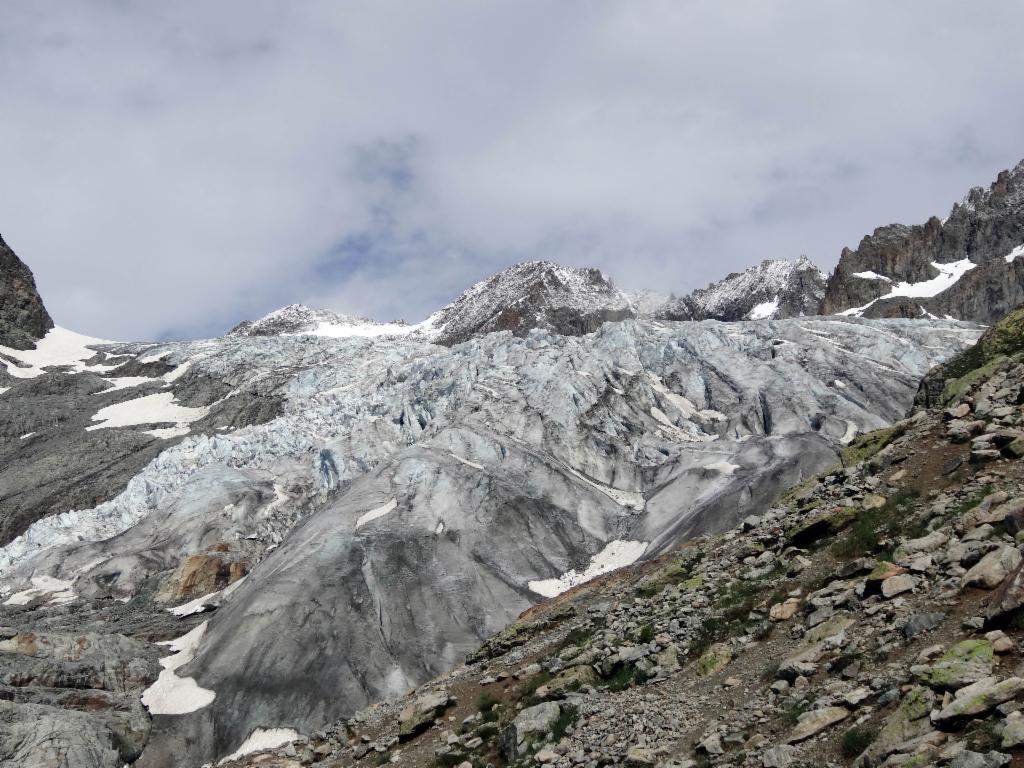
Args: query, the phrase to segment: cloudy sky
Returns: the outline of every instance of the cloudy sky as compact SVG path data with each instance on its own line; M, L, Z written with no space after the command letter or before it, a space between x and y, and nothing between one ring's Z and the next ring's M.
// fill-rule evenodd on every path
M297 301L385 319L418 320L470 284L513 262L536 258L601 267L623 287L686 291L765 258L809 257L831 270L842 247L889 221L920 222L1024 157L1023 4L1002 2L742 2L518 0L511 2L268 2L260 0L0 2L0 233L31 267L58 324L115 340L218 335L239 320Z

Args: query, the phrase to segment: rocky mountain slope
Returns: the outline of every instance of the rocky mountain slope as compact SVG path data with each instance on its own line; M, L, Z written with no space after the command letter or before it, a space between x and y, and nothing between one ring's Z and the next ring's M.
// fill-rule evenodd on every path
M18 766L62 764L52 754L75 755L74 766L194 765L228 756L262 728L309 733L374 701L393 696L458 664L465 653L531 605L611 568L664 553L692 536L721 531L829 464L857 433L885 425L904 414L925 371L974 341L978 329L958 323L805 318L732 324L637 321L606 323L589 335L488 333L447 348L414 334L373 336L291 333L165 344L105 344L57 330L7 368L21 377L0 399L12 409L4 447L16 474L7 485L22 492L60 480L70 494L81 464L73 456L101 458L113 477L84 477L100 495L94 502L24 503L1 548L0 758ZM92 442L99 435L134 447L115 454Z
M941 393L926 380L920 405L909 418L858 439L843 451L841 463L796 486L776 504L761 508L721 534L698 537L657 557L585 583L527 612L468 656L467 663L401 697L357 712L354 717L301 736L286 730L262 730L223 764L226 768L395 765L420 766L548 765L555 768L743 766L773 768L833 765L991 767L1019 764L1024 756L1024 689L1021 618L1024 608L1024 313L1019 310L985 335L980 344L940 368Z
M988 190L974 187L943 221L933 217L923 225L909 226L897 224L881 227L862 240L856 250L844 249L837 267L829 279L822 307L822 314L842 313L868 317L893 317L948 316L991 324L1024 301L1024 243L1024 160L1012 170L1001 172Z
M0 237L0 345L20 350L29 349L53 327L53 323L38 293L33 276L30 270ZM0 377L0 386L5 382Z
M767 260L742 272L730 274L720 281L680 298L673 297L651 313L654 317L671 320L702 320L711 319L727 321L766 319L777 319L817 315L825 292L826 276L804 256L793 262L782 260Z
M515 265L470 288L455 301L430 317L424 324L427 337L439 344L450 345L462 342L479 335L497 331L510 331L516 336L522 336L532 329L541 329L563 335L577 336L595 331L604 323L633 318L636 314L627 296L616 288L599 270L567 268L550 262L536 261Z

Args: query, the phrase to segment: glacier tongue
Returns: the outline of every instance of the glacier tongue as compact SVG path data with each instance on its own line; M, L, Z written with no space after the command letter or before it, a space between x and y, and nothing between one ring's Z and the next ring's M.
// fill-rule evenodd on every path
M574 337L534 330L521 337L495 332L445 349L418 337L243 336L133 350L141 358L158 356L174 368L189 362L189 375L236 382L240 392L257 382L285 393L284 413L266 423L216 435L191 435L158 455L118 496L94 508L43 519L0 551L0 567L8 592L30 585L33 575L68 580L82 597L135 596L152 577L164 577L185 558L218 543L254 562L252 573L212 614L183 676L217 695L201 710L155 718L153 740L139 765L162 765L160 755L180 755L198 764L231 752L259 727L286 726L307 731L451 667L470 649L541 597L530 586L569 582L634 556L653 557L686 537L722 530L771 501L781 489L829 465L851 430L871 430L903 417L925 370L976 340L978 328L954 322L802 318L738 323L637 321L605 324L589 335Z

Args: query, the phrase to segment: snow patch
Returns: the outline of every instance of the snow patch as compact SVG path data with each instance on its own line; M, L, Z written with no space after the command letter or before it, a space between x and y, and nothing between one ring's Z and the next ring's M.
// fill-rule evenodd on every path
M179 405L174 402L175 395L170 392L160 392L103 407L91 419L101 423L89 426L85 430L90 431L99 429L163 423L173 423L177 434L188 434L187 425L204 417L209 413L210 406L194 408ZM153 430L148 433L164 438L166 430Z
M157 382L161 380L155 378L140 376L127 376L125 377L116 377L104 378L105 381L113 385L114 387L99 391L93 394L104 394L141 385L146 383Z
M25 605L41 597L46 597L49 604L64 604L74 601L77 597L72 588L72 582L44 575L31 577L32 587L13 594L5 601L3 605Z
M850 308L838 314L845 316L859 316L876 302L895 297L926 298L933 297L953 286L965 273L978 266L968 259L946 264L932 262L931 266L941 273L937 277L917 283L899 283L894 286L889 293L872 301L861 307Z
M775 296L772 300L763 302L756 305L752 308L748 315L748 319L755 320L769 319L775 316L778 310L779 304L779 296Z
M449 452L451 456L461 463L481 471L485 470L485 467L479 464L475 463L463 458L452 452Z
M204 612L209 608L218 607L248 578L244 576L225 588L200 597L178 606L166 609L173 615L181 617Z
M191 361L187 361L179 365L169 372L163 375L162 378L165 383L172 383L180 378L188 371L192 364Z
M1017 258L1024 255L1024 244L1023 244L1013 249L1010 253L1005 256L1005 260L1007 264L1011 263Z
M201 688L192 677L179 678L176 674L176 670L192 661L209 623L203 622L184 635L174 640L157 643L166 646L175 653L158 661L163 668L154 684L142 692L141 701L151 714L176 715L189 713L207 707L216 697L215 691Z
M33 431L24 434L19 437L20 440L28 439L29 438L36 434L36 433L37 432Z
M250 734L234 752L219 760L217 765L222 765L228 762L253 753L277 748L300 738L298 732L290 728L256 728Z
M863 272L853 273L852 277L861 279L882 280L890 283L892 282L891 278L879 274L869 270Z
M33 378L43 374L48 366L68 366L75 372L87 371L100 373L112 370L117 366L101 365L86 366L83 361L93 358L98 353L88 345L108 344L113 342L80 334L55 325L31 350L19 350L0 345L0 355L15 359L20 365L0 358L8 373L15 378Z
M356 522L356 529L373 520L384 516L397 508L397 498L392 498L389 502L379 507L369 511L360 516Z
M530 581L527 587L532 591L545 597L554 597L578 585L586 582L606 573L636 562L647 549L650 542L625 540L615 540L608 543L602 551L592 557L589 566L582 572L573 569L554 579Z

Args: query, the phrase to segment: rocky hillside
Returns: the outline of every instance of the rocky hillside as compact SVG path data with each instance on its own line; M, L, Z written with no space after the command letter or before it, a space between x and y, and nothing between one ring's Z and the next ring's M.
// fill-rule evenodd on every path
M1024 243L1024 160L1012 170L1001 172L989 189L973 188L944 221L934 217L923 225L909 226L898 224L881 227L862 240L856 250L844 249L837 267L829 279L822 307L822 314L842 313L868 317L895 317L948 316L991 324L1024 301Z
M831 765L993 767L1019 764L1024 756L1024 555L1024 348L1018 331L1003 325L989 333L984 343L944 368L950 377L941 398L891 427L860 437L843 452L840 463L792 489L778 504L754 510L728 532L694 539L654 559L592 580L528 611L469 655L465 664L406 695L300 737L286 729L260 729L224 766L421 766L548 765L556 768L741 766L787 768Z
M36 288L34 279L30 270L0 236L0 345L20 350L29 349L53 327L53 323Z
M825 292L826 276L804 256L793 262L782 260L767 260L740 273L732 273L720 281L680 298L673 297L650 313L653 317L671 320L702 320L709 319L730 321L800 317L817 314Z

